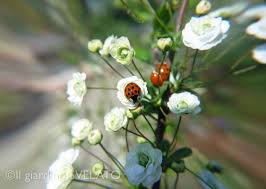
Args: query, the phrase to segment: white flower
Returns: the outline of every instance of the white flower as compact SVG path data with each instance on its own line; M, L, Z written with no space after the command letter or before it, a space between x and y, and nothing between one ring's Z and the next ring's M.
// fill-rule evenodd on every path
M104 120L105 129L108 131L117 131L126 125L128 121L128 119L126 115L126 110L123 108L114 107L109 113L105 115Z
M102 135L101 131L97 129L95 129L91 131L88 136L88 140L89 144L93 145L97 145L97 144L101 143L103 135L102 137Z
M175 93L171 95L168 102L167 103L168 108L169 106L170 111L176 114L182 114L189 113L196 114L200 112L201 110L200 106L199 108L200 102L197 96L189 92L183 92L181 93Z
M125 65L128 64L130 64L134 56L135 52L133 48L131 46L129 41L127 37L123 37L123 36L119 38L115 40L114 40L110 47L110 55L118 62Z
M214 17L220 17L227 18L232 17L238 15L248 7L249 3L245 2L238 2L232 5L220 8L209 13L208 15Z
M86 139L84 138L88 137L89 133L92 129L92 124L89 120L85 119L81 119L77 121L73 124L71 132L72 136L76 139L81 140L79 141Z
M87 89L85 79L86 81L86 74L84 73L75 73L74 72L73 77L67 84L67 88L68 100L74 104L80 106L82 102L83 98L86 93Z
M101 162L97 162L99 163L95 163L92 167L91 170L93 174L93 175L98 176L102 175L104 172L104 164Z
M134 109L139 105L138 100L148 94L148 91L146 86L146 82L145 82L141 79L135 76L132 76L127 78L121 79L117 84L118 93L117 91L117 97L123 105L124 105L129 109Z
M263 39L266 40L266 17L252 24L247 27L246 32L247 33L250 35L253 35L259 39Z
M125 173L127 177L129 182L134 185L138 185L141 184L146 187L152 186L152 185L160 179L162 173L162 169L161 165L162 161L162 152L158 149L153 148L149 143L146 143L142 144L138 144L134 147L132 149L128 154L125 167Z
M206 14L211 8L211 3L207 0L201 0L196 7L196 13L199 14Z
M258 46L254 49L253 49L252 53L252 57L257 61L262 64L266 64L266 42L265 44Z
M169 49L173 44L172 40L169 36L168 38L162 38L158 39L157 44L157 46L160 50L164 51Z
M117 39L117 37L112 35L113 36L109 36L108 39L107 37L103 45L102 50L101 48L99 52L102 56L106 56L109 55L110 51L111 44Z
M244 12L244 13L240 15L237 19L239 22L244 22L248 20L260 19L264 17L266 17L266 4L259 4L261 5L256 5L252 7L251 7Z
M98 52L103 46L102 41L98 39L94 39L88 42L88 50L95 53L96 52Z
M50 166L49 170L48 179L46 187L46 189L65 189L69 185L72 180L74 176L74 169L72 165L75 161L77 158L79 154L79 150L75 149L70 149L66 151L61 153L56 161Z
M224 21L221 17L216 18L208 16L205 16L201 17L192 17L190 21L185 26L185 27L182 32L183 41L184 45L193 49L206 50L207 50L217 45L222 42L222 40L226 38L227 34L226 34L229 29L230 25L228 21Z

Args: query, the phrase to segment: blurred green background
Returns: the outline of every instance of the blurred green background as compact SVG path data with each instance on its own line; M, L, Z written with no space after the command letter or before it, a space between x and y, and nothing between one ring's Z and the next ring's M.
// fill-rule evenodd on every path
M27 183L22 179L14 179L10 180L6 178L6 170L22 170L26 172L45 172L57 153L69 142L66 135L62 135L68 123L67 115L69 108L67 104L64 91L66 82L74 71L81 70L86 72L92 85L97 84L115 86L117 79L98 59L87 52L87 40L94 38L99 38L103 40L111 34L128 36L139 57L143 60L142 68L149 74L152 69L150 62L150 44L152 25L149 16L138 3L132 1L145 22L140 24L131 18L117 0L12 0L0 2L0 121L1 181L0 188L44 188L45 179L37 179ZM261 67L245 74L237 76L223 76L232 63L250 51L252 47L263 42L245 35L244 29L250 23L238 24L231 19L232 29L224 43L210 51L207 59L199 64L206 64L218 59L211 66L209 70L202 71L199 75L200 79L210 83L209 88L205 89L203 94L204 104L204 110L201 116L186 120L183 129L187 143L191 146L196 147L210 159L216 159L224 165L225 182L230 189L264 189L266 185L266 116L266 105L265 101L266 87L266 67ZM102 108L99 103L113 93L102 94L98 92L90 94L87 104L89 114L95 122L101 124L102 120L101 116L114 104L119 104L116 99L110 98ZM184 179L180 179L180 188L201 188L196 182L191 182L191 177L185 175ZM212 1L214 9L237 1ZM240 67L257 64L248 56ZM159 5L160 0L150 1L155 7ZM263 3L263 1L255 0L250 3ZM219 57L225 51L225 56ZM215 79L219 82L212 83Z

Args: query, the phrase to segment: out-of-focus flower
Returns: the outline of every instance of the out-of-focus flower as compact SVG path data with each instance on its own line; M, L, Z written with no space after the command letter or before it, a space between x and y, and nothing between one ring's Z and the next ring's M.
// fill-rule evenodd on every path
M103 137L101 131L97 129L95 129L91 131L88 136L88 140L89 144L93 145L97 145L97 144L101 143Z
M160 150L153 148L149 143L146 143L142 144L138 144L134 147L132 149L128 154L125 167L125 173L130 183L136 185L142 184L143 186L148 187L152 185L160 179L162 173L162 169L161 165L162 161L162 153Z
M161 51L165 51L169 49L173 44L173 42L171 38L169 37L165 38L159 38L157 42L157 46Z
M89 120L85 119L81 119L77 121L73 124L71 132L72 136L77 139L81 141L82 140L84 140L87 136L88 138L89 133L92 129L92 124Z
M103 46L102 41L98 39L94 39L88 42L88 50L95 53L96 52L98 52Z
M117 131L126 125L128 121L128 119L126 115L126 110L123 108L114 107L109 113L105 115L104 120L105 129L108 131Z
M91 170L93 175L98 177L99 176L103 174L104 172L104 164L101 162L97 162L99 163L96 163L92 166Z
M262 64L266 64L266 42L265 44L258 46L254 49L253 49L252 53L252 57L258 62Z
M49 171L49 175L46 187L46 189L65 189L69 185L72 180L74 176L74 169L72 165L76 160L79 154L79 150L75 149L70 149L66 151L61 153L56 161L50 166Z
M197 96L189 92L184 92L180 93L175 93L171 95L168 102L167 103L168 108L169 106L170 111L176 114L184 114L189 113L196 114L200 112L201 110L200 106L200 102Z
M139 103L138 101L143 97L148 94L148 91L146 86L146 82L145 82L141 79L135 76L132 76L127 78L121 79L117 84L118 93L117 91L117 97L123 105L124 105L129 109L135 109L137 106L138 108Z
M100 55L105 56L109 55L110 51L111 44L117 39L117 37L112 35L113 36L110 36L107 38L106 39L104 42L102 49L99 50Z
M123 37L121 37L117 39L113 40L113 43L111 43L110 50L110 55L118 62L122 64L126 65L131 63L135 53L134 49L131 46L129 41L127 37L121 36Z
M228 18L233 17L238 15L242 12L247 8L249 4L246 2L240 2L236 3L232 5L225 7L220 8L209 13L208 15L214 17L219 17Z
M82 102L84 95L86 94L87 88L85 80L86 80L86 74L84 73L74 73L72 79L68 81L67 86L67 90L68 100L75 105L76 105L80 106Z
M256 37L260 39L264 39L265 41L266 37L266 17L252 24L247 27L246 32L247 33L250 35L254 35Z
M204 14L208 13L211 8L211 3L207 0L201 0L196 7L196 14Z
M259 4L261 5L256 5L252 7L249 8L240 15L237 19L238 22L243 22L256 19L260 19L264 17L266 17L266 4Z
M207 15L208 16L196 17L192 17L190 21L186 25L182 32L183 41L184 45L193 49L203 50L207 50L217 45L222 42L222 40L226 38L227 36L227 31L229 30L230 26L229 22L224 20L223 21L221 17L214 18L216 17L211 17Z

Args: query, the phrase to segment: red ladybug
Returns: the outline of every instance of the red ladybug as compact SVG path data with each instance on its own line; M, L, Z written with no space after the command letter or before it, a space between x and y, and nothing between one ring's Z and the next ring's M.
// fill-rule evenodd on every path
M127 84L124 90L124 91L125 96L129 99L131 99L134 101L132 102L137 102L138 98L141 94L141 89L136 83L130 82L132 83Z
M153 85L156 86L162 86L163 82L163 81L161 77L157 71L153 71L151 74L150 79Z
M156 64L156 71L160 74L162 81L165 81L169 79L170 73L170 66L168 64L164 63L162 64Z

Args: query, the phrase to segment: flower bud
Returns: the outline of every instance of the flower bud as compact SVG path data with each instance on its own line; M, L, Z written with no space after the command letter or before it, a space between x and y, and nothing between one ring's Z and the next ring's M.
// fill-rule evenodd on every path
M96 145L100 143L101 143L103 135L102 137L102 135L101 131L97 129L92 130L89 134L88 138L88 142L92 145Z
M126 116L130 119L134 119L138 117L141 113L143 109L143 107L141 106L133 110L127 110L126 112Z
M101 162L97 162L99 163L96 163L92 166L91 170L93 175L98 177L99 176L103 174L104 172L104 164Z
M102 41L98 39L94 39L88 42L88 50L95 53L96 52L98 52L103 46L102 42L100 42Z
M146 139L142 137L137 137L137 143L141 144L146 142Z
M160 50L165 51L169 49L173 44L173 42L171 38L169 37L167 38L162 38L158 39L157 44L157 46Z
M80 140L76 138L72 138L72 145L75 146L80 145L81 141Z
M196 14L204 14L208 13L211 8L211 3L207 0L201 0L196 7Z

